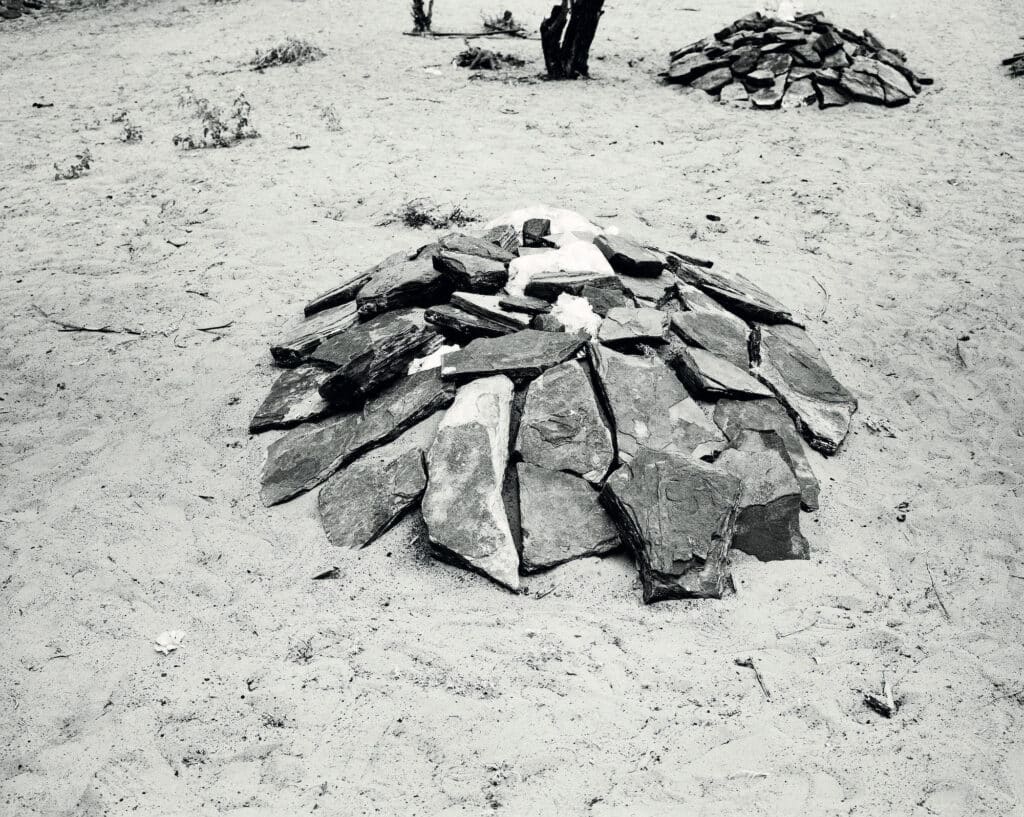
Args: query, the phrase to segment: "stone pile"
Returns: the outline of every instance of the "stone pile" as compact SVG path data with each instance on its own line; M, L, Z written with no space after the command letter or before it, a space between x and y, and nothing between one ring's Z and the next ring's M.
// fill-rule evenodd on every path
M1010 76L1015 77L1020 77L1024 76L1024 52L1020 52L1003 60L1002 63L1007 69Z
M709 262L647 247L563 210L509 213L481 235L453 234L344 277L306 306L307 320L270 349L283 371L251 422L251 431L290 429L270 445L262 477L262 500L272 506L319 486L319 514L332 545L365 548L407 513L420 513L435 554L517 591L522 575L627 546L635 556L646 602L683 597L720 597L732 588L728 556L733 547L763 560L809 558L798 514L818 508L818 487L802 442L830 456L846 438L857 401L835 378L801 324L785 306L743 276L720 271Z
M741 18L715 34L671 53L666 81L696 87L725 103L762 109L787 108L815 104L822 108L843 106L854 100L894 107L907 103L932 81L907 67L905 53L887 48L868 29L861 34L831 24L820 12L797 15L791 22L756 12Z

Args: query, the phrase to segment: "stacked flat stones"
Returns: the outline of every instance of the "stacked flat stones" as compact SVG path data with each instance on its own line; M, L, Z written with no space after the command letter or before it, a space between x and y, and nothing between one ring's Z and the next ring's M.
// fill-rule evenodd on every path
M1024 76L1024 52L1020 52L1003 60L1002 64L1006 67L1010 76L1015 77L1020 77Z
M493 228L481 236L454 233L350 276L306 305L307 320L270 350L283 371L251 422L251 431L290 429L270 445L262 477L263 502L273 506L319 486L318 507L329 541L338 547L365 548L407 513L421 514L434 554L518 591L521 576L628 546L635 555L646 602L683 597L719 597L732 589L728 557L733 547L763 560L809 558L798 514L818 507L818 487L800 438L828 456L840 449L858 402L835 378L816 346L786 307L744 277L711 269L711 262L661 252L616 234L550 234L550 221L536 219ZM597 332L567 331L562 320L582 311L593 317Z
M742 18L713 35L671 53L666 81L698 88L726 103L763 109L788 108L816 104L822 108L839 107L855 100L893 107L906 104L933 80L913 72L906 64L906 54L886 47L867 29L861 34L831 24L820 12L800 15L788 22L757 12Z

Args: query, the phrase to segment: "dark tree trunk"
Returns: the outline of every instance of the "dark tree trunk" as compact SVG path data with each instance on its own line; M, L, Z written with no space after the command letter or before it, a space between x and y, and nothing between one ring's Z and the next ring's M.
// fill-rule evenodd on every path
M433 0L429 0L428 6L425 9L423 0L412 0L412 13L414 25L414 31L422 33L430 32L432 23Z
M550 79L573 79L589 76L589 53L601 15L604 0L563 0L560 4L553 7L550 16L542 22L540 29L545 65Z

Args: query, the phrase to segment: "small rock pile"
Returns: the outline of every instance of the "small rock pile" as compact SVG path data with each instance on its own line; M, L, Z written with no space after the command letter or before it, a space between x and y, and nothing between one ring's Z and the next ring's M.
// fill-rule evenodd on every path
M1020 52L1003 60L1002 65L1006 67L1011 77L1019 77L1024 76L1024 52Z
M732 588L728 556L733 547L763 560L808 558L808 544L800 532L799 511L817 509L819 490L800 437L825 454L835 454L846 436L858 401L834 377L818 349L788 309L744 277L714 270L711 262L642 245L568 211L535 208L502 216L481 235L454 233L350 275L306 305L307 320L270 349L283 371L253 418L250 430L291 429L270 445L262 477L262 498L271 506L319 486L319 512L330 543L364 548L409 512L421 513L434 554L518 591L520 576L627 546L634 552L646 602L683 597L720 597Z
M666 80L700 89L726 103L765 109L797 107L817 103L820 108L839 107L856 100L894 107L907 103L933 80L915 73L906 64L906 54L895 49L887 49L868 29L861 34L835 26L819 12L799 15L790 22L756 12L740 19L713 35L671 53Z

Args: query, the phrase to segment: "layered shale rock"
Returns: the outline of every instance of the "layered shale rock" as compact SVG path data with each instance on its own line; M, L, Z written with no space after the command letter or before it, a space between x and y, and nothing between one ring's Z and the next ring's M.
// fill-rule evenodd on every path
M831 24L820 12L796 15L791 21L755 13L742 18L713 35L672 52L665 81L697 88L727 104L749 106L760 109L790 108L816 104L823 109L860 101L894 107L906 104L933 80L912 71L903 52L886 47L867 29L860 34Z
M626 542L635 552L646 602L687 597L719 597L730 589L729 552L732 546L763 559L806 558L810 549L799 528L799 509L817 509L819 491L800 434L822 453L835 454L846 435L857 401L834 377L820 352L786 306L742 275L724 272L709 261L640 244L568 211L532 207L503 216L479 236L455 232L345 277L306 306L309 318L272 346L274 361L285 369L250 422L252 432L289 428L270 446L263 472L262 500L271 506L324 483L319 495L320 516L330 543L356 550L372 543L406 514L421 512L435 554L516 591L521 577L574 559L605 554ZM730 44L743 52L731 62L718 38L680 61L709 90L740 68L754 104L761 104L818 52L812 44L766 29L773 39ZM860 63L851 55L847 81L888 94L900 84L887 72ZM832 72L838 89L841 73L824 59L815 70Z

